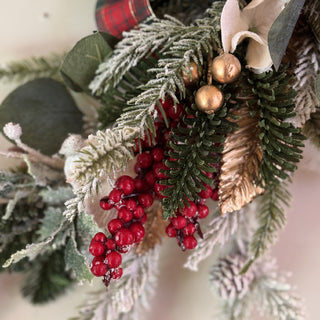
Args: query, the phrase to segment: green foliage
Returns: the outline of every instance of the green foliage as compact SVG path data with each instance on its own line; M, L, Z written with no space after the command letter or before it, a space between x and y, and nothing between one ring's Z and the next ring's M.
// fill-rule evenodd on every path
M33 262L28 275L23 286L22 291L23 295L29 299L32 303L37 304L45 303L55 299L58 296L62 294L71 286L74 281L71 276L70 273L65 271L64 250L62 247L61 249L46 253L45 255L40 256Z
M13 81L24 82L29 81L38 78L45 77L52 78L59 81L62 81L60 76L59 71L64 55L58 55L56 54L49 57L34 57L24 60L11 62L6 65L0 69L0 79L9 82Z
M148 70L156 65L157 61L155 56L150 55L147 59L144 59L139 62L137 66L133 67L130 71L123 76L123 78L116 87L112 87L101 95L102 107L98 109L99 115L99 120L101 128L105 128L112 124L122 113L124 109L128 106L126 103L142 92L140 86L145 83L155 75L151 72L147 73Z
M283 68L278 72L272 72L259 74L255 74L249 71L244 71L240 86L244 84L247 88L242 87L242 95L247 97L247 105L252 108L253 112L259 112L260 116L259 124L261 145L263 150L263 157L260 169L261 175L261 183L267 186L271 185L289 177L291 173L298 167L296 165L302 157L302 150L304 137L301 133L301 129L295 127L287 121L294 116L294 98L296 94L292 87L292 82L293 78L287 72L287 68Z
M293 32L297 21L304 4L305 0L292 0L287 3L285 7L276 19L270 29L268 35L268 45L270 54L274 65L276 70L278 70Z
M57 153L69 133L79 133L82 129L82 114L77 107L72 97L67 90L65 86L54 80L47 78L41 78L29 82L19 87L9 94L0 106L0 127L2 127L7 123L11 122L20 124L23 132L21 140L31 147L39 150L43 153L49 155Z
M112 36L108 34L100 32L97 32L78 41L76 44L66 56L60 70L65 83L72 89L76 91L83 91L88 92L88 85L94 77L96 69L102 61L112 53L112 49L114 45L118 40Z
M250 250L252 254L252 258L243 269L242 272L246 272L253 262L267 251L278 239L278 231L284 227L286 223L285 206L289 206L290 195L287 189L287 182L283 182L279 183L270 184L266 192L259 200L257 211L258 228L255 232L250 246Z
M223 144L226 134L234 129L235 125L230 122L226 119L228 113L226 105L214 114L208 115L198 110L195 104L190 107L186 107L186 114L182 119L182 123L175 129L173 129L172 139L169 143L169 149L168 154L171 158L176 160L167 160L166 165L170 168L164 172L169 179L161 180L161 183L170 187L163 191L164 196L165 195L170 197L163 199L164 218L167 219L173 216L178 208L183 208L188 198L192 201L200 197L196 194L204 188L202 184L212 184L212 180L206 176L205 172L216 172L216 166L219 162L221 157L220 155L223 150Z
M303 132L310 140L316 147L320 149L320 110L316 111L318 112L313 113L310 115L310 119L306 122L304 128L303 127Z

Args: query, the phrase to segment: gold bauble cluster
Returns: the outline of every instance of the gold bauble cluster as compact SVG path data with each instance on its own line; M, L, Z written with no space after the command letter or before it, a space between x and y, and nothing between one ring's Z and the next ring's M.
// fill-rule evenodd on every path
M212 61L210 61L208 69L208 84L200 88L197 92L195 98L195 102L199 110L211 114L218 110L223 104L224 100L223 94L221 90L217 87L212 84L212 78L216 81L222 84L228 84L235 81L239 77L241 70L241 65L238 59L234 55L227 53L223 53L217 57Z
M199 80L201 76L201 69L200 71L196 63L192 61L189 67L187 67L185 71L182 71L182 75L183 79L185 85L189 87L195 85Z

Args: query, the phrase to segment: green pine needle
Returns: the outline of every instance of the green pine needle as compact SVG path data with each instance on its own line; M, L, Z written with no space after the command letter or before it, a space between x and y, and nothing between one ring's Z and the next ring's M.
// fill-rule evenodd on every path
M43 77L47 77L56 79L61 81L60 71L60 67L64 57L64 54L62 55L55 54L48 57L32 57L28 59L17 61L10 62L6 65L0 69L0 80L11 82L11 81L26 82L38 78Z

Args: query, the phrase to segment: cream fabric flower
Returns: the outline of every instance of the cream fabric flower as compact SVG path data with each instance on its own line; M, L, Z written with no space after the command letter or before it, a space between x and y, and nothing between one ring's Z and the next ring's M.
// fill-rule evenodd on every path
M247 50L246 57L248 67L255 69L256 72L263 72L269 69L273 65L268 46L268 33L273 23L282 11L289 0L254 0L242 10L240 10L238 0L227 0L222 12L221 19L221 25L222 43L224 51L233 53L235 50L237 45L245 38L249 37L250 39Z

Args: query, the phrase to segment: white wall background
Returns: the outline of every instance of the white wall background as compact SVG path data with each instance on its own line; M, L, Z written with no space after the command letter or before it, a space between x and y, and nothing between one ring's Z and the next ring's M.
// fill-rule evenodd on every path
M60 52L70 49L76 41L95 30L94 14L95 0L20 0L10 1L0 0L0 64L8 61L33 56L44 55L54 52ZM281 269L293 271L291 283L296 285L300 293L304 296L310 320L318 320L319 307L318 307L320 280L319 274L320 266L320 258L318 245L320 244L320 213L318 196L320 195L320 153L311 146L307 145L305 157L295 175L291 188L293 199L292 207L288 211L288 224L273 252L277 257ZM212 258L202 264L199 272L195 273L182 269L185 256L176 245L175 241L167 241L161 256L161 270L158 290L147 318L151 320L178 320L182 319L189 320L199 319L203 320L216 319L215 315L217 311L213 296L209 290L207 278ZM20 319L29 320L42 320L65 319L76 314L76 307L85 300L85 293L95 288L86 286L77 286L65 296L48 305L37 307L32 306L22 299L19 293L19 285L22 275L0 274L0 320ZM11 84L7 85L0 84L0 101L15 87ZM7 142L0 136L0 149L4 150L7 146ZM0 166L11 165L11 160L0 159Z

